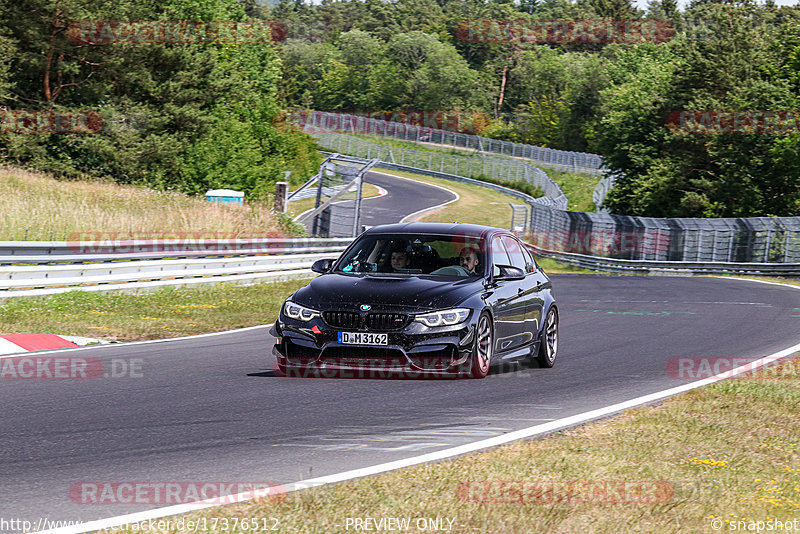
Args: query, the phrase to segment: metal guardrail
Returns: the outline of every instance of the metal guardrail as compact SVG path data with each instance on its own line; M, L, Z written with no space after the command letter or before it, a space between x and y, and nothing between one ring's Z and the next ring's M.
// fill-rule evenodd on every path
M609 173L603 176L596 185L593 191L592 199L596 207L596 213L608 213L608 209L604 207L605 199L609 192L615 184L615 176Z
M317 111L297 111L289 114L292 121L298 124L329 132L357 133L388 137L396 140L441 145L455 149L466 149L484 153L492 153L512 157L528 159L544 166L565 171L574 171L601 176L606 171L602 166L602 157L596 154L560 150L506 141L475 135L422 126L413 125L402 122L382 120L358 115Z
M86 233L83 238L67 241L0 241L0 267L13 264L84 263L129 260L165 259L173 258L240 256L259 254L294 254L342 250L352 239L273 238L196 239L192 236L158 240L115 239L94 233Z
M568 199L558 184L551 179L544 171L522 161L512 160L499 160L495 158L481 158L474 156L464 156L403 149L399 154L399 158L395 156L396 148L379 145L350 135L335 133L312 133L322 146L330 150L335 150L368 159L377 158L381 160L378 166L451 179L456 179L488 187L495 184L467 177L484 175L499 180L528 182L540 188L546 194L535 201L540 204L550 206L556 209L566 210L568 206Z
M89 291L138 290L168 286L192 285L225 282L238 283L250 283L261 280L274 280L311 276L310 266L315 260L339 254L352 241L348 239L309 239L243 240L239 247L227 240L209 240L201 248L164 251L177 246L173 241L156 241L142 242L124 241L108 244L102 253L95 251L81 253L76 245L63 242L0 242L0 292L0 298L46 295L75 290ZM150 247L148 251L130 249Z
M497 191L523 200L527 202L538 202L547 197L536 198L522 192L495 184L489 183L474 179L456 175L423 169L414 168L409 166L384 162L378 162L374 167L392 170L397 170L455 181L479 186ZM371 161L366 159L353 157L351 159L360 161L365 163ZM327 154L324 150L322 154Z
M115 249L127 252L98 254L76 254L63 242L0 242L0 248L7 252L12 248L16 254L4 254L5 265L0 268L0 298L49 295L69 291L143 291L168 286L192 286L202 284L230 283L245 284L268 280L272 281L313 276L309 266L317 259L338 255L352 240L346 239L313 239L279 240L283 252L291 250L290 254L256 253L253 248L239 248L235 250L188 250L165 252L129 252L131 244L120 242ZM750 274L776 276L795 276L800 274L800 263L676 262L619 259L555 251L528 245L535 254L587 269L606 272L657 275L730 274ZM166 242L156 242L157 246L167 246Z
M675 261L629 260L554 251L543 249L529 244L529 248L535 255L551 258L563 263L595 271L629 274L650 275L667 275L671 276L682 275L690 276L707 274L712 275L733 275L796 276L800 275L800 263L773 263L703 262Z
M554 210L533 203L529 232L530 241L541 249L635 260L705 263L800 263L800 217L700 218L659 218L597 213L584 213Z

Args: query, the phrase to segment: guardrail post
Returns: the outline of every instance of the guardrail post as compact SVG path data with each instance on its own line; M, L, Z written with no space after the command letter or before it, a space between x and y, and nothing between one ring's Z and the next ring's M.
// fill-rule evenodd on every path
M769 252L771 241L772 233L770 228L768 228L767 231L766 245L765 246L764 263L768 263L769 261Z
M288 183L284 181L276 182L274 206L275 213L285 213L286 209L288 192Z

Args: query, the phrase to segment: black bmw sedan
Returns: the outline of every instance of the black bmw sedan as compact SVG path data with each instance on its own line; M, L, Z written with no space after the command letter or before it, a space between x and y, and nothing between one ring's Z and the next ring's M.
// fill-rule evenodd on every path
M273 331L277 339L273 349L280 371L292 377L309 370L334 370L356 376L388 377L442 376L484 378L494 363L536 359L541 367L552 367L557 356L559 312L551 292L551 282L522 243L506 230L469 224L407 223L377 226L361 234L339 258L315 261L312 270L321 274L285 301Z

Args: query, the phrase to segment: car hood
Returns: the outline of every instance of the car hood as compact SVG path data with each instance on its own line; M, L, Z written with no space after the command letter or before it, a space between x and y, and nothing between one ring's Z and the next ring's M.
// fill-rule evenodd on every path
M292 300L299 304L317 309L359 310L360 305L370 305L374 311L393 310L423 311L433 309L444 309L458 305L470 295L483 290L482 280L478 278L444 278L402 277L371 274L367 275L348 275L332 273L319 276L293 295Z

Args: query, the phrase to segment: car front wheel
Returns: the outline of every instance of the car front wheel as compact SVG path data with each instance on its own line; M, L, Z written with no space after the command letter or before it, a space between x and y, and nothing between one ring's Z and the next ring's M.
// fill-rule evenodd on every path
M552 306L548 312L542 333L542 338L540 342L537 359L540 366L547 368L553 367L557 355L558 345L558 324L559 322L557 309Z
M490 314L483 312L478 320L476 340L470 362L470 377L478 379L486 377L489 372L494 343L493 336L493 326Z

